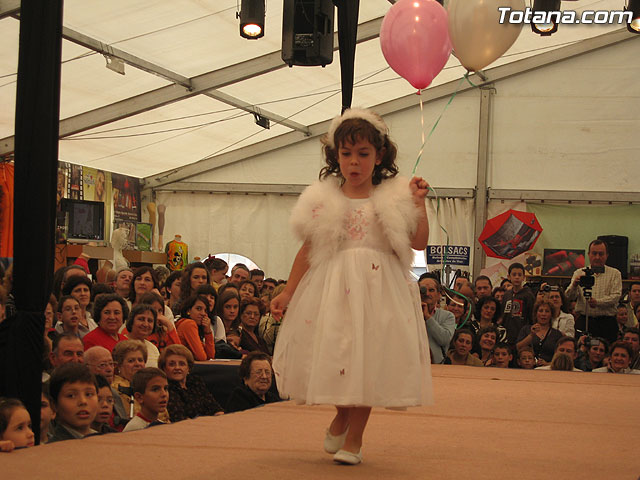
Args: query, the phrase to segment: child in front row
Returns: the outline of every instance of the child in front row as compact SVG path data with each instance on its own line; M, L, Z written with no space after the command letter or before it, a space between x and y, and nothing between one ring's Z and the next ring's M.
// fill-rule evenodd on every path
M50 395L53 401L56 414L55 423L52 436L48 443L72 439L79 439L98 432L90 428L98 412L98 398L95 377L86 365L74 363L66 363L56 368L53 372L49 383Z
M509 368L510 363L513 358L510 347L507 343L500 342L494 347L493 358L492 366L499 368Z
M531 347L525 347L520 349L518 353L518 361L517 359L518 366L522 369L534 369L536 366L536 361L534 352Z
M140 404L141 408L139 412L131 419L122 432L134 431L146 428L151 425L164 423L158 420L159 414L166 410L169 397L168 383L166 375L163 371L157 368L149 367L142 369L134 374L132 384L135 400Z
M28 412L20 400L13 398L0 398L0 452L11 452L14 448L29 447L34 446L34 434L31 428L31 420Z

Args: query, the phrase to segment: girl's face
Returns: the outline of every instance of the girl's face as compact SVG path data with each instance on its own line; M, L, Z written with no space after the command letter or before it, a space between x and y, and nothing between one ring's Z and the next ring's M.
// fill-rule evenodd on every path
M135 373L145 367L145 363L143 355L140 351L136 350L127 353L124 358L122 365L119 366L120 370L120 375L131 382Z
M345 143L341 143L338 149L338 160L341 174L345 179L345 183L349 188L370 187L372 184L372 176L375 166L381 164L381 155L376 150L374 146L367 140L358 140L355 144Z
M216 300L215 296L211 294L208 294L204 296L208 299L209 310L210 312L214 312L215 304Z
M157 315L164 315L164 304L162 304L158 302L154 302L151 306L156 312Z
M34 446L35 442L34 434L31 428L31 420L28 411L22 407L15 407L12 412L6 429L0 438L3 440L11 440L16 447L29 447Z
M123 311L120 302L116 301L112 301L105 306L101 312L99 326L109 334L116 335L123 323Z
M542 305L538 308L537 312L536 319L538 323L542 325L546 325L549 324L552 315L551 310L548 305Z
M260 315L259 308L254 305L248 305L244 310L241 316L241 322L244 328L248 328L252 330L257 326L260 320Z
M223 309L223 313L224 319L228 321L232 321L236 320L238 314L239 304L238 300L236 298L232 298L224 304Z
M44 314L45 316L45 332L53 326L54 311L50 303L47 303Z
M77 299L81 307L85 309L90 302L90 290L88 286L84 284L78 284L71 292L71 296Z
M496 343L496 334L493 332L485 332L481 337L479 342L480 346L483 350L492 350L494 347Z
M143 274L135 278L134 283L134 289L136 296L138 296L151 291L154 287L153 276L148 272L144 272Z
M467 355L470 351L472 346L472 339L470 335L462 334L458 336L455 342L455 350L458 355L463 357Z
M194 268L191 274L190 280L191 288L192 290L196 290L199 286L207 284L207 272L205 268Z
M195 321L197 325L201 325L204 319L207 315L207 307L202 301L198 300L194 303L192 308L187 311L189 318Z
M487 321L492 321L494 316L496 312L496 305L495 303L491 301L492 302L487 302L482 306L481 311L481 316L482 320Z
M175 381L181 384L185 384L187 375L189 372L188 363L185 357L181 355L172 354L167 356L165 366L165 372L169 380Z
M246 283L241 286L239 290L239 294L241 299L243 300L251 298L255 296L255 290L252 284Z
M153 333L154 325L154 319L153 314L149 311L144 311L135 316L133 320L132 330L130 333L130 337L134 339L142 340L144 339Z
M111 416L113 412L114 405L114 401L112 392L109 387L103 387L98 390L98 413L95 419L95 422L100 423L108 423Z

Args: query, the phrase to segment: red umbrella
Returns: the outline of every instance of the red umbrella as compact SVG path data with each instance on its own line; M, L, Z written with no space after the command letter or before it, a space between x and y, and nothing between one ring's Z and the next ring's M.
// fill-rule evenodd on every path
M511 259L533 248L543 229L537 219L535 214L531 213L513 210L508 211L488 220L478 240L483 247L487 256L506 259Z

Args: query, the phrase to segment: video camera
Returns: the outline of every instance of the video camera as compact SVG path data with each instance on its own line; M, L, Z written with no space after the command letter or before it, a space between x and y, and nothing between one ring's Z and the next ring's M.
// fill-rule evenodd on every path
M550 292L554 291L552 292L560 291L560 287L556 286L552 286L547 284L542 287L541 287L540 291L544 292L545 293Z
M595 283L595 279L594 275L597 273L604 273L604 267L588 267L583 269L585 274L579 278L579 285L583 290L583 294L585 299L589 299L593 295L591 291Z

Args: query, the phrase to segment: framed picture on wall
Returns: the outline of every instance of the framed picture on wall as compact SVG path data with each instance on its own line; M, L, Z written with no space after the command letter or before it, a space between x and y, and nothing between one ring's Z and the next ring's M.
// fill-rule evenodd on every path
M543 268L542 274L546 276L572 276L574 271L585 266L585 249L544 249Z
M136 230L135 241L136 249L142 251L150 251L152 244L152 224L148 223L140 222L136 222Z

